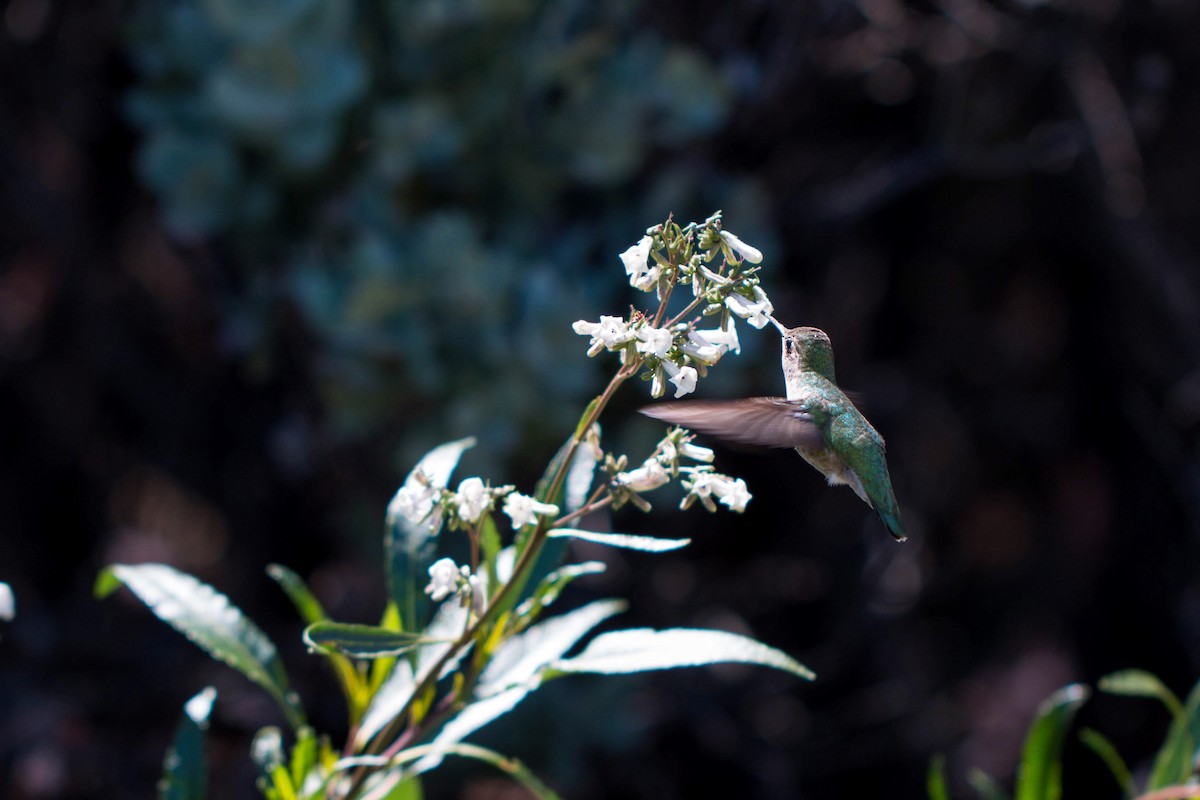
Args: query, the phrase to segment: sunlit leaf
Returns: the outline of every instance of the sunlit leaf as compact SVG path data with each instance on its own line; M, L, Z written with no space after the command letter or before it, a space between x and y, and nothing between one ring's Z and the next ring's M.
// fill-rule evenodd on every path
M556 538L574 538L613 547L651 552L664 552L679 549L690 544L691 539L669 539L650 536L595 532L569 528L557 528L549 531L549 536Z
M787 654L748 637L717 630L683 629L654 630L643 628L617 631L597 636L578 656L553 663L553 670L565 673L591 673L614 674L732 662L754 664L780 669L806 679L814 679L814 673Z
M1058 800L1061 796L1061 754L1064 741L1076 712L1089 696L1089 689L1081 684L1071 684L1057 691L1041 704L1036 718L1027 734L1018 771L1015 794L1016 800Z
M185 704L184 713L171 746L168 750L164 761L163 775L158 787L159 800L207 800L206 749L205 734L217 690L210 687L201 691Z
M287 677L276 647L262 630L250 620L224 595L193 577L162 564L112 565L101 572L96 582L95 593L100 598L106 597L123 583L158 617L183 634L213 657L232 667L263 688L275 699L294 729L305 722L298 698L289 690Z
M540 583L531 597L517 609L518 616L536 618L544 608L555 602L566 587L577 578L591 574L598 574L606 571L606 565L598 560L565 565L547 575Z
M433 752L418 764L417 771L426 771L440 762L445 746L461 742L465 737L509 711L540 685L540 674L543 668L556 660L598 624L624 608L622 601L606 600L595 602L569 613L546 620L511 638L497 649L491 661L480 677L476 693L479 698L448 721L432 743Z

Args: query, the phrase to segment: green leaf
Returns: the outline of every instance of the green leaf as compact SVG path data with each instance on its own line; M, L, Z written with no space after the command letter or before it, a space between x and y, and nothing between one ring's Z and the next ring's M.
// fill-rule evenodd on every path
M1159 700L1166 706L1175 721L1184 717L1183 706L1175 694L1153 674L1143 670L1129 669L1112 673L1102 678L1097 685L1099 689L1107 693L1129 696L1145 697Z
M304 630L303 639L308 646L327 653L340 653L352 658L369 659L399 655L410 651L423 644L429 644L431 640L421 634L395 631L376 626L325 621L312 624Z
M787 654L748 637L716 630L685 629L655 630L641 627L598 635L578 656L556 662L552 666L557 672L615 674L733 662L755 664L783 670L805 679L815 679L814 673Z
M549 530L548 535L554 538L573 538L619 548L638 550L646 552L664 552L679 549L690 544L691 539L669 539L649 536L594 532L569 528L557 528Z
M327 615L321 604L300 576L288 568L278 564L270 564L267 569L268 575L279 584L292 602L303 620L310 625L327 621ZM319 649L330 662L347 703L351 724L356 724L360 718L367 701L368 688L351 661L341 654L332 650Z
M418 764L417 769L420 773L431 769L439 763L446 747L456 744L475 731L511 710L529 694L541 685L541 673L598 624L625 608L623 601L605 600L595 602L566 614L546 620L506 640L495 652L491 661L481 674L475 692L477 699L448 721L431 744L433 751Z
M279 564L272 564L267 567L267 574L278 583L291 601L305 623L312 624L328 619L327 615L321 604L300 576L289 568Z
M1036 719L1028 731L1018 772L1015 795L1016 800L1058 800L1061 796L1061 751L1068 730L1076 712L1089 696L1089 689L1081 684L1071 684L1057 691L1041 704Z
M397 660L392 670L373 695L355 735L355 745L360 748L389 723L409 701L416 687L452 645L452 639L463 632L467 619L467 611L458 602L443 602L422 634L432 643L420 647L416 655L416 668L406 659ZM467 648L463 648L461 653L446 664L443 676L456 668Z
M252 741L250 750L252 759L259 768L258 787L263 794L272 800L297 800L296 788L293 784L290 773L286 767L282 735L279 729L272 725L259 730Z
M425 603L421 588L425 578L424 573L432 559L434 538L441 525L440 513L435 512L424 519L413 522L398 511L397 502L404 493L420 492L427 488L437 490L444 489L463 452L476 444L474 438L465 438L438 446L425 455L411 471L389 506L385 528L384 547L390 595L400 609L404 630L417 630L420 626L416 620Z
M164 759L163 775L158 787L159 800L207 800L206 752L205 734L216 693L215 689L208 687L189 700L184 707L184 714L177 729L174 740Z
M1182 715L1176 716L1160 749L1156 756L1147 787L1148 792L1183 783L1192 776L1197 746L1200 741L1200 682L1190 692L1183 706Z
M318 758L318 738L311 727L305 726L298 731L297 739L292 749L289 764L290 776L292 785L296 787L304 787L317 766Z
M591 561L575 564L565 565L547 575L540 583L531 597L517 609L517 616L530 620L535 619L543 609L556 601L566 587L577 578L591 574L598 574L606 571L606 566L603 562Z
M1079 734L1081 741L1099 757L1106 765L1121 788L1123 796L1131 799L1135 797L1136 791L1131 772L1111 741L1102 734L1092 728L1083 728Z
M945 755L937 754L931 761L927 776L927 793L929 800L950 800L945 775Z
M263 688L274 698L292 727L297 728L304 724L304 715L297 696L289 690L287 677L276 647L262 630L250 620L224 595L193 577L163 564L113 565L100 572L94 591L102 599L124 584L159 618L180 632L214 658L232 667Z

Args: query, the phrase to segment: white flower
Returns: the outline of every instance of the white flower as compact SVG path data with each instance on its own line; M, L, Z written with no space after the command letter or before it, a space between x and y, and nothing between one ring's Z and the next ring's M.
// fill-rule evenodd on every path
M659 398L665 393L664 378L664 371L662 365L655 369L652 376L651 385L651 394L652 398Z
M630 247L620 255L627 275L630 277L630 285L642 291L649 291L655 287L661 271L657 265L651 266L648 263L653 240L651 236L647 235L640 239L638 243Z
M698 373L693 367L687 366L680 367L669 361L663 361L662 364L671 376L669 382L676 386L675 398L679 398L694 391L698 380Z
M755 329L763 329L770 321L770 314L774 311L773 306L765 296L758 302L752 302L738 294L731 294L726 297L726 305L735 315L746 319Z
M726 244L745 260L755 264L761 263L763 256L759 250L743 242L735 235L729 232L723 230L719 234Z
M724 350L709 343L692 332L689 336L689 341L682 346L681 350L695 361L710 365L717 363L723 354Z
M422 473L414 473L406 481L390 502L387 510L386 519L389 524L395 524L398 518L402 518L412 526L425 525L431 530L436 530L441 525L441 511L437 504L441 490L430 484Z
M635 335L629 331L629 326L621 317L613 316L601 316L599 323L592 323L585 320L577 320L572 326L574 333L581 335L588 335L592 337L589 345L588 356L594 356L602 349L614 350L633 339Z
M703 498L708 497L713 491L713 486L717 479L725 477L709 471L694 471L690 481L685 484L690 494Z
M8 621L12 621L15 617L16 612L14 595L9 584L0 581L0 620Z
M726 505L731 511L742 513L752 496L748 491L745 482L741 479L732 480L723 476L724 480L714 483L712 492L717 495L720 503Z
M670 477L662 465L655 459L648 459L642 466L628 472L619 473L616 477L616 481L630 490L636 492L644 492L659 488L670 481Z
M713 461L715 456L713 450L687 442L683 442L679 448L680 455L694 460L709 463Z
M646 326L637 330L635 336L639 340L636 346L637 352L650 353L659 358L665 358L673 343L673 335L669 329Z
M502 509L511 519L514 530L535 522L535 515L557 515L560 509L555 505L538 502L534 498L513 491L507 496Z
M485 486L482 480L477 477L466 478L461 482L453 499L459 518L468 523L475 523L492 505L492 494Z
M434 602L438 602L450 595L458 592L460 578L470 574L466 567L460 569L451 558L443 558L430 565L428 572L431 580L424 590Z
M715 347L722 348L723 352L730 351L736 354L740 354L740 343L734 321L731 317L723 329L702 329L694 331L694 335L699 337L706 343Z

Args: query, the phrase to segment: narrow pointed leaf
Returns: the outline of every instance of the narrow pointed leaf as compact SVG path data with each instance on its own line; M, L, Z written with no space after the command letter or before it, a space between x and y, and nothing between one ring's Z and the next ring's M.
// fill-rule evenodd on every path
M748 637L716 630L682 629L655 630L643 628L618 631L599 635L578 655L555 663L552 669L565 673L590 673L615 674L733 662L755 664L779 669L806 679L814 679L814 673L789 655Z
M185 704L184 713L176 732L175 738L164 759L163 776L158 787L159 800L207 800L206 747L205 736L211 711L216 695L216 690L210 687L203 690Z
M326 612L319 601L299 575L290 569L280 564L272 564L267 567L267 574L280 586L291 601L305 623L310 624L327 620Z
M394 631L375 626L325 621L312 624L305 629L303 637L307 645L323 652L343 654L352 658L369 659L400 655L431 641L421 634Z
M421 520L413 521L398 512L398 501L402 493L429 488L436 490L444 489L463 452L476 444L474 438L466 438L438 446L424 456L412 470L390 504L385 527L384 546L390 595L400 608L404 627L409 630L418 628L417 618L425 603L421 590L425 577L424 573L432 559L434 538L440 527L440 515L437 511Z
M939 753L931 760L926 783L928 800L951 800L947 786L945 772L945 756Z
M102 598L124 584L159 618L183 634L214 658L232 667L263 688L275 699L294 729L305 723L297 696L289 690L287 677L276 647L262 630L250 620L224 595L193 577L162 564L112 565L101 572L96 583L96 595Z
M356 746L362 747L388 724L409 702L417 686L452 645L451 640L462 633L467 619L467 612L459 603L444 601L423 633L431 643L420 647L416 656L416 671L410 661L403 658L397 660L393 668L373 696L362 719L355 737ZM455 668L468 648L463 648L462 652L445 666L447 673Z
M557 528L549 531L549 536L556 538L573 538L618 548L638 550L646 552L664 552L679 549L690 544L691 539L669 539L649 536L595 532L569 528Z
M1079 734L1081 741L1099 757L1106 765L1121 788L1123 796L1127 798L1134 798L1136 794L1135 786L1130 770L1110 740L1102 734L1092 728L1083 728Z
M1062 795L1061 778L1061 754L1064 741L1076 712L1089 696L1089 689L1081 684L1073 684L1060 689L1043 702L1038 711L1038 715L1027 734L1019 767L1015 795L1016 800L1058 800Z
M1098 686L1101 691L1113 694L1142 697L1157 699L1165 705L1175 721L1181 719L1184 714L1183 706L1175 694L1153 674L1143 670L1129 669L1109 674L1100 680Z
M1184 783L1192 774L1198 745L1200 741L1200 683L1196 683L1183 704L1182 714L1175 718L1164 742L1156 756L1146 788L1150 791Z
M511 710L541 684L540 674L545 667L556 660L598 624L626 607L622 601L606 600L595 602L574 611L542 622L511 638L496 650L492 660L481 675L476 690L477 699L448 721L431 744L432 752L418 764L417 771L427 771L440 762L446 747L456 744L475 731Z
M538 586L529 600L525 601L517 610L518 617L536 618L542 610L555 602L566 587L577 578L591 574L598 574L606 571L606 565L596 560L563 566L547 575Z

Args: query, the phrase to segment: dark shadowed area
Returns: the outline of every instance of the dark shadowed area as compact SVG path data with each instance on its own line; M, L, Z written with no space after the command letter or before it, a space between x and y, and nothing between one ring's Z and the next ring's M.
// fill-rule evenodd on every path
M325 664L305 651L293 610L263 570L278 561L302 574L336 619L375 623L386 599L379 563L385 506L416 459L439 441L478 436L458 472L529 489L616 363L608 352L589 361L571 322L626 312L633 301L617 255L670 213L687 222L723 209L726 227L764 251L762 281L781 321L828 331L840 379L884 437L910 540L898 545L850 490L830 487L793 452L716 448L718 468L744 478L755 497L744 515L677 512L671 494L648 517L626 507L597 527L695 540L677 553L579 552L609 562L607 574L575 583L573 602L627 596L626 625L715 627L753 635L811 666L816 682L746 666L555 682L475 739L524 760L567 798L923 798L930 759L944 753L953 796L976 797L967 776L978 767L1008 787L1036 706L1057 688L1134 666L1152 671L1182 697L1200 676L1200 181L1200 6L1180 0L815 0L811 2L294 2L2 0L0 26L0 577L16 595L16 620L0 624L0 795L14 800L151 797L182 704L208 684L219 690L209 745L212 798L255 798L250 737L281 718L267 695L160 623L126 592L96 601L91 586L105 564L164 561L215 585L272 635L317 727L344 737L345 719ZM1079 723L1103 731L1135 769L1151 755L1170 719L1153 701L1096 695ZM698 387L700 397L782 394L776 332L742 327L743 354ZM635 413L650 391L628 384L604 421L607 447L641 453L662 428ZM429 777L428 798L526 797L497 773L459 763ZM1121 797L1096 756L1071 737L1064 753L1066 797Z

